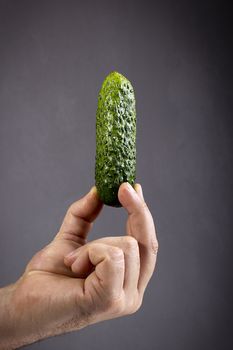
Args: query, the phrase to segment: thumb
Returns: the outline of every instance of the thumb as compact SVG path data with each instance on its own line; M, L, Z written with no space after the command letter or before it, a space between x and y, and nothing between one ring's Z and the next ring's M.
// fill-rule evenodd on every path
M100 199L98 195L95 185L86 195L79 200L73 203L68 209L61 226L59 231L55 238L55 239L59 238L68 239L78 243L80 242L80 239L86 239L88 233L91 227L92 223L96 218L99 214L102 208L103 204Z

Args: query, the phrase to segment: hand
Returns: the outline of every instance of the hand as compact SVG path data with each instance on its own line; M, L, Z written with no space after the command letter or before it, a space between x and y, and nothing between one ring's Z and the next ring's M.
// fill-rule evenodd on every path
M34 256L27 266L24 275L16 282L12 295L12 303L16 317L14 330L15 344L24 345L46 337L72 331L97 322L133 313L139 308L142 302L144 292L154 270L158 245L152 216L144 201L141 186L137 183L134 190L129 184L125 183L120 186L118 196L121 203L128 213L128 217L125 236L115 237L107 237L88 242L86 242L87 235L102 208L102 204L99 198L95 187L84 197L70 206L58 233L52 242Z

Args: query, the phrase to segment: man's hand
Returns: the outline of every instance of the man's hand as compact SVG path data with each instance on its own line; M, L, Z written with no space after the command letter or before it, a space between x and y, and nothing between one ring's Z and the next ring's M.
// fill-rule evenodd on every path
M102 209L102 204L99 198L95 187L84 197L70 206L58 233L52 242L34 256L27 266L25 272L12 288L10 301L13 307L9 310L8 314L11 325L11 337L9 338L9 327L3 338L4 345L0 349L12 349L51 336L79 329L87 325L101 321L133 313L138 310L142 302L144 292L154 270L158 245L152 216L144 201L141 186L137 183L134 190L127 182L120 186L118 196L121 203L128 213L128 217L125 236L113 237L107 237L88 242L85 241L94 221ZM0 318L0 329L2 327Z

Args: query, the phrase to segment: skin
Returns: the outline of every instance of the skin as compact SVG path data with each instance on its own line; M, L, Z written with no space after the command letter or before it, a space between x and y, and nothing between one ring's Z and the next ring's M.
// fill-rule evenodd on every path
M103 205L94 186L89 193L69 207L59 231L53 241L35 255L27 265L24 273L17 282L0 290L0 328L1 340L0 349L13 349L52 336L81 329L85 326L109 319L131 314L137 311L141 306L144 293L155 267L158 245L152 216L144 200L141 186L137 183L134 188L126 182L120 186L118 194L119 200L128 213L125 236L113 237L106 237L87 242L87 236L95 220L100 213Z

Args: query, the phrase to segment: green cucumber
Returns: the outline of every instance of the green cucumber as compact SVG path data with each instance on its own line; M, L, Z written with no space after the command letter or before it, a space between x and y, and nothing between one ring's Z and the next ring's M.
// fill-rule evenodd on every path
M95 182L97 189L99 195L104 204L115 207L120 207L121 205L118 199L118 190L121 183L128 182L133 186L136 176L136 106L134 92L132 85L124 76L117 72L112 72L105 78L98 96L98 105L96 115L96 152L95 175Z

